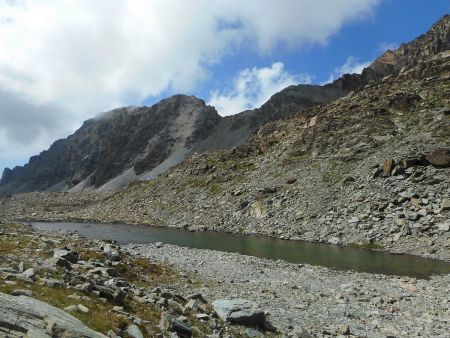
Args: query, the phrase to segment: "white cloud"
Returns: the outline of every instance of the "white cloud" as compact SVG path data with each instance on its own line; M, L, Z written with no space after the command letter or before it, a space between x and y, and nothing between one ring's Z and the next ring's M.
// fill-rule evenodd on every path
M344 64L334 69L333 73L331 73L328 79L325 83L329 83L335 80L341 76L345 74L361 74L364 68L368 67L371 63L371 61L363 62L359 62L359 60L353 56L349 56Z
M242 70L235 79L231 88L226 89L223 91L216 90L212 92L208 104L215 106L217 110L222 116L231 115L250 109L257 108L269 99L273 94L290 85L301 83L310 83L313 77L307 74L293 75L286 71L282 62L273 63L271 67L246 69Z
M146 98L158 95L165 91L188 92L210 75L211 66L220 62L224 55L236 52L243 48L250 49L256 53L270 54L273 50L284 46L296 48L306 44L324 43L347 22L368 18L380 0L342 0L326 1L308 0L276 0L262 2L258 0L135 0L131 1L111 0L16 0L0 0L0 89L30 103L29 110L16 112L25 115L29 121L39 119L39 107L50 105L59 108L53 117L66 126L78 125L81 121L97 112L123 105L139 104ZM59 135L60 129L48 127L45 133L51 136ZM0 110L0 123L6 128L4 112ZM43 147L49 145L35 139Z

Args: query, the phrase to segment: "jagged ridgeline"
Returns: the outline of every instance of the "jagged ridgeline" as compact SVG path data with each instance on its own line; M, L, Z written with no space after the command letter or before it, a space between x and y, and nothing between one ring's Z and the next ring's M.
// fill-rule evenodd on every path
M375 61L359 75L345 75L331 84L320 86L303 85L291 86L276 94L260 108L229 117L220 117L214 108L205 104L203 100L187 96L177 95L162 101L150 107L134 107L120 108L100 115L85 122L81 128L65 139L56 141L49 149L31 158L27 165L12 169L5 169L0 182L0 195L22 192L37 191L99 191L114 190L126 186L134 181L154 178L193 154L218 149L230 149L244 143L261 127L270 122L293 116L308 117L312 112L304 112L307 108L331 102L365 86L376 83L387 76L395 76L403 70L413 67L422 67L425 60L449 49L449 17L447 14L425 34L410 43L402 45L395 51L388 51ZM321 137L325 138L330 135L325 130ZM266 131L272 127L264 127Z

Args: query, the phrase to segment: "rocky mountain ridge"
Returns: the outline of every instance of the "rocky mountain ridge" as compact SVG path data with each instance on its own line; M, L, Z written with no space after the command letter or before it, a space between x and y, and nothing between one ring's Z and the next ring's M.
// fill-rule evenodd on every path
M386 52L360 74L346 74L331 84L323 86L298 85L289 87L274 95L271 99L258 109L223 118L219 116L213 107L206 106L203 100L192 97L177 95L162 101L151 107L132 107L116 109L85 122L82 127L66 139L57 141L46 151L37 156L33 156L25 166L4 170L0 184L0 195L31 191L58 191L115 190L127 185L136 180L154 178L196 152L202 152L217 149L229 149L246 141L255 131L268 122L288 117L314 105L327 103L365 86L386 76L393 75L442 51L449 49L449 16L447 15L438 22L425 34L410 43L401 45L398 50Z
M176 95L149 107L133 107L121 108L101 114L98 118L87 120L80 129L66 139L56 141L50 148L37 156L33 156L25 166L4 170L0 185L0 195L31 191L101 191L116 190L138 179L152 179L194 153L217 149L231 148L247 140L252 133L267 122L286 117L314 105L326 103L344 95L348 90L343 87L339 81L334 84L325 86L299 85L289 87L276 94L259 109L244 112L234 116L220 117L214 107L208 106L200 99L183 95Z

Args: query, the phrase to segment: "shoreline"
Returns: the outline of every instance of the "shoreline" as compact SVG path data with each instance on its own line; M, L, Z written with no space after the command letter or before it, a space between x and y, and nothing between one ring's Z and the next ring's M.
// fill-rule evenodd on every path
M440 333L439 322L445 323L444 327L450 325L450 318L447 307L442 299L449 292L435 287L449 285L450 281L450 274L433 276L428 280L417 279L408 277L334 270L324 267L269 260L252 256L201 249L195 249L166 244L159 247L153 244L138 245L132 244L120 247L128 254L162 262L174 268L183 270L205 283L200 288L187 285L176 291L185 292L198 292L212 299L225 296L249 299L260 304L263 309L269 313L269 321L287 335L293 327L300 327L320 336L339 334L339 327L347 324L354 336L386 337L386 335L413 336L421 332L426 336L445 334L445 330ZM431 323L427 322L428 311L442 307L442 312L433 315L434 319Z
M213 228L188 228L177 226L171 226L154 224L150 224L143 222L125 222L118 220L114 220L72 219L68 218L64 219L51 218L45 219L31 219L26 218L14 221L27 224L34 223L82 223L95 225L96 224L108 224L132 226L136 225L160 228L175 229L184 230L190 232L200 232L223 233L239 236L259 237L287 241L292 241L333 246L343 248L354 248L376 252L402 256L414 256L432 260L440 261L450 263L450 256L446 257L433 254L406 250L403 248L399 248L371 247L367 245L356 243L343 243L334 244L324 241L300 238L286 238L282 236L261 233L251 232L225 231L217 230Z

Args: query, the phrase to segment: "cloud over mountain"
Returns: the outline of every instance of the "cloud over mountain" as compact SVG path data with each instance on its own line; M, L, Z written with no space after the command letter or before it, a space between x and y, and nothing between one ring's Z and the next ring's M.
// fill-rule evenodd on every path
M71 130L84 119L98 112L123 105L138 104L148 98L166 92L189 92L211 75L211 67L220 63L224 56L235 53L244 48L259 54L270 54L276 48L294 48L312 44L323 44L347 22L368 17L380 0L336 0L328 3L326 12L321 2L309 0L286 0L263 2L254 0L242 1L201 0L193 1L176 0L130 1L102 0L95 1L81 0L38 1L24 0L18 1L0 0L0 87L2 94L11 96L8 102L27 102L26 110L21 103L0 112L1 125L0 136L7 148L19 141L21 131L9 116L11 111L29 124L29 128L34 129L27 137L34 146L29 148L28 155L36 146L43 147L48 146L49 140ZM4 161L6 156L2 153L0 161ZM51 121L46 123L36 121Z

